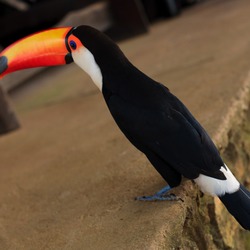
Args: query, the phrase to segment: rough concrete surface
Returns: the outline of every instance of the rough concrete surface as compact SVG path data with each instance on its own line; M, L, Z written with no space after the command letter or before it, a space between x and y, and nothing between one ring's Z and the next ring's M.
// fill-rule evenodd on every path
M202 195L191 181L184 181L182 185L173 192L184 200L175 202L142 202L134 201L134 196L151 194L165 185L163 181L143 155L134 148L119 131L107 109L101 95L88 77L74 65L47 70L31 79L24 87L13 93L13 100L23 126L16 132L0 138L0 249L73 249L231 249L244 249L239 233L246 235L216 200ZM240 147L245 137L240 141L236 127L240 128L248 106L250 55L250 0L207 0L187 10L177 18L154 24L148 34L119 43L122 49L131 61L143 71L155 79L167 85L188 107L208 131L229 161L234 163L241 162L241 155L237 154L237 159L231 155L236 146ZM245 168L238 176L233 164L227 164L243 182L247 176Z

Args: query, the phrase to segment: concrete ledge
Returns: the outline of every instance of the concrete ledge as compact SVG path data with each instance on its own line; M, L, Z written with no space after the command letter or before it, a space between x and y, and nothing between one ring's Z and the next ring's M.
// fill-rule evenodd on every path
M166 185L141 153L134 149L116 127L106 107L101 95L84 73L74 65L47 71L33 78L28 87L12 95L22 122L22 130L0 139L0 245L5 249L159 249L246 249L244 238L249 237L249 233L244 232L217 200L201 194L195 185L190 181L185 180L182 185L174 190L175 194L181 196L185 202L163 202L143 203L132 200L135 196L149 194ZM152 77L165 84L181 99L204 126L220 148L226 163L241 182L248 186L250 141L249 130L249 93L250 23L246 21L250 15L250 1L207 1L185 12L181 17L168 22L162 22L153 26L149 34L120 43L121 48L134 64Z

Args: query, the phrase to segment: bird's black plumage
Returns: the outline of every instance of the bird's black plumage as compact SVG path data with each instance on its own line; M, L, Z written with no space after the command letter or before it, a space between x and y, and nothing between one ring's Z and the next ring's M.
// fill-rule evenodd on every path
M180 174L190 179L194 179L198 177L200 173L220 179L225 179L225 176L219 170L223 164L216 148L205 132L185 108L184 105L169 92L162 85L152 82L153 87L149 85L149 88L159 88L158 92L163 92L162 95L155 95L155 101L153 97L149 103L147 98L143 98L138 103L132 103L120 94L114 94L110 95L107 104L115 120L120 128L130 141L150 159L152 154L159 159L166 168L170 167ZM170 183L174 176L170 176L167 172L159 173ZM174 98L175 105L171 104ZM181 109L185 110L185 113L181 112ZM151 160L152 164L155 165L155 162ZM138 97L142 92L138 92ZM191 125L195 122L195 126ZM104 89L104 96L106 92ZM161 170L156 167L158 171Z
M166 181L172 186L176 186L180 183L182 175L190 179L194 179L198 177L200 173L222 180L226 179L224 175L219 169L224 165L216 147L205 131L180 100L176 97L163 85L151 79L131 64L116 44L103 34L89 27L85 26L84 28L73 30L73 34L79 37L85 47L93 54L95 59L101 70L103 78L103 87L102 91L111 114L121 130L130 141L133 144L147 156L150 161Z
M250 197L250 192L242 185L240 185L240 187L238 191L234 193L230 194L226 194L223 196L218 198L220 198L220 199L227 208L228 210L236 219L241 225L244 229L250 230L250 201L249 203Z

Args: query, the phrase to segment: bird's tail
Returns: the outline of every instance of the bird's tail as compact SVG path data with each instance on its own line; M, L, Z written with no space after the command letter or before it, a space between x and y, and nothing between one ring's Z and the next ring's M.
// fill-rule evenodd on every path
M220 199L226 207L228 211L232 214L242 227L246 229L246 230L250 230L250 192L242 185L240 185L240 189L235 192L230 194L226 193L226 194L218 198L220 198Z

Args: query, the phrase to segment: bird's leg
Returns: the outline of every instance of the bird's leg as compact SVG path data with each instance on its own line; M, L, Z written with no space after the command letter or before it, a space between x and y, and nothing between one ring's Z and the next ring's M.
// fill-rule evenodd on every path
M173 194L167 194L167 192L171 190L171 187L169 186L167 186L165 187L151 196L145 196L137 197L134 199L141 201L158 201L156 200L163 201L174 201L179 200L181 199Z

